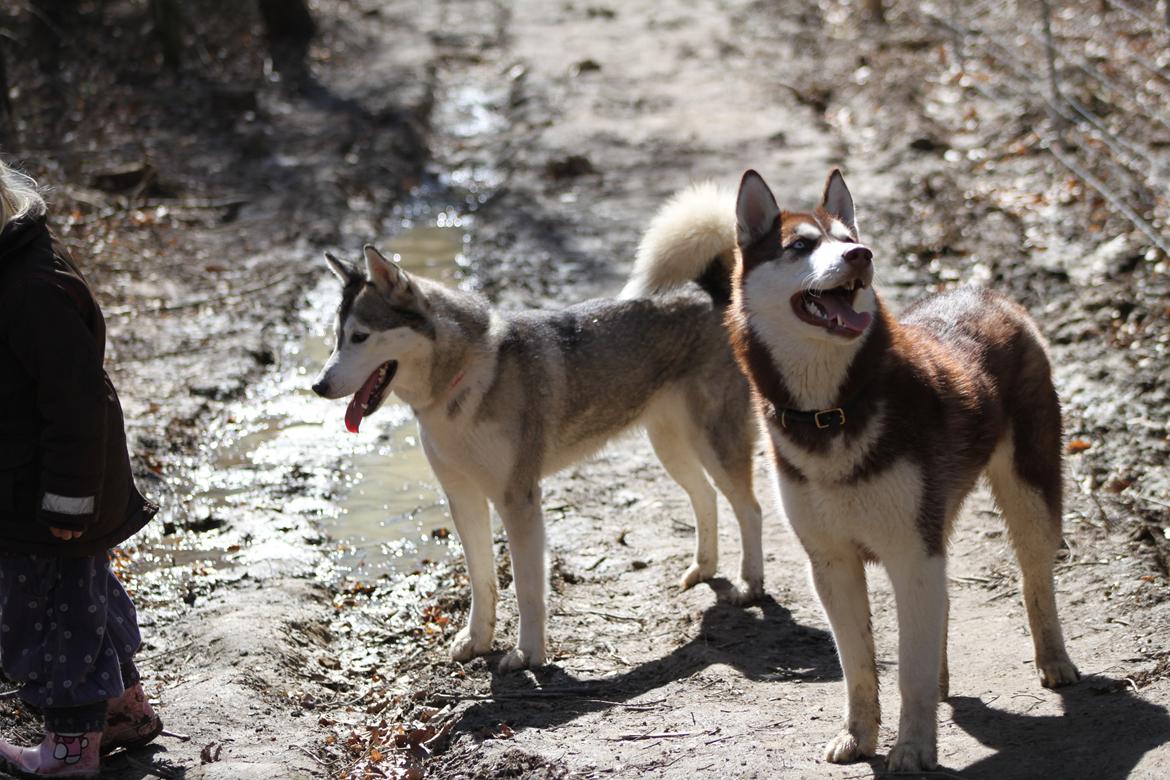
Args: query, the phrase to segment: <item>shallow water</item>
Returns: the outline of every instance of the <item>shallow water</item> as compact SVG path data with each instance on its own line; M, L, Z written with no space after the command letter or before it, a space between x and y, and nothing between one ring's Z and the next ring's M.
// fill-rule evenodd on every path
M294 470L298 479L323 480L318 486L334 495L333 502L293 495L285 508L320 513L322 530L339 546L338 566L356 576L368 577L416 568L422 561L447 556L450 521L445 500L419 446L416 421L408 408L391 395L377 413L364 421L360 434L349 434L343 422L346 400L329 401L318 397L309 389L314 377L329 357L333 340L334 311L338 302L339 284L322 266L322 281L309 295L310 306L302 313L306 335L302 342L286 345L276 377L251 392L249 401L240 406L221 438L213 464L201 478L203 498L217 509L246 508L265 487L268 495L276 494ZM378 246L388 256L394 255L407 271L455 285L463 273L459 265L467 236L457 215L442 211L407 228ZM338 469L345 476L339 484L332 481Z

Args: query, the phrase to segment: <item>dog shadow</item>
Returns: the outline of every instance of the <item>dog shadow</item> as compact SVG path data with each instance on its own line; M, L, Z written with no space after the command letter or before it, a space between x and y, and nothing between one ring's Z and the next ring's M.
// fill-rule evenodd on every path
M495 698L469 707L456 727L456 732L486 733L506 722L514 730L559 726L586 714L620 706L647 693L692 676L715 664L730 666L752 681L822 681L842 678L831 635L827 631L801 625L792 618L791 612L767 595L750 607L738 607L721 601L706 609L695 637L663 657L640 664L620 674L593 679L579 677L552 663L529 674L492 672L491 689ZM718 581L712 587L722 590Z
M1088 676L1078 684L1055 690L1061 696L1064 713L1058 716L1033 716L997 710L979 698L956 696L949 699L954 723L995 752L960 771L962 777L1007 780L1039 777L1089 777L1101 780L1128 777L1147 752L1170 742L1170 712L1132 692L1127 681L1101 676Z
M1130 691L1127 681L1101 676L1089 676L1074 685L1054 690L1061 698L1064 711L1061 715L1032 715L1008 712L991 706L992 702L969 696L952 696L943 703L950 706L952 722L994 753L960 769L941 766L931 773L887 773L884 755L867 760L874 777L933 778L959 777L974 780L1033 780L1038 777L1119 780L1129 777L1146 753L1170 742L1170 712ZM945 716L945 709L940 708L940 718Z

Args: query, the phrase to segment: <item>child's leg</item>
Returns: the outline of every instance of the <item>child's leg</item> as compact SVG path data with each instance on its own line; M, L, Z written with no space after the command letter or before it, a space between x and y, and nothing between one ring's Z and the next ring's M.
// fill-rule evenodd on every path
M101 747L103 753L119 748L133 749L149 743L159 735L163 728L162 722L153 709L141 684L140 675L132 656L138 649L141 642L134 605L120 583L107 566L108 590L108 633L121 659L120 672L124 692L120 697L110 698L106 726L102 734Z
M85 773L98 768L98 753L109 700L119 701L127 690L122 670L137 676L131 660L140 643L136 614L128 596L109 570L106 557L58 558L25 556L0 559L0 655L6 675L22 684L21 697L44 713L47 735L40 747L22 750L0 742L0 758L21 771L42 775Z

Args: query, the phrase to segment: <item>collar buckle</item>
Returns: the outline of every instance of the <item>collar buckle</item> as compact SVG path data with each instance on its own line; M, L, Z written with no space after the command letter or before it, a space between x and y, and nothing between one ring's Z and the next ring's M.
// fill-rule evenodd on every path
M813 416L814 423L818 429L825 429L831 427L835 424L839 427L844 427L846 423L846 416L843 408L834 408L815 412ZM837 415L836 421L828 417L832 415ZM822 416L829 418L824 422L822 422Z

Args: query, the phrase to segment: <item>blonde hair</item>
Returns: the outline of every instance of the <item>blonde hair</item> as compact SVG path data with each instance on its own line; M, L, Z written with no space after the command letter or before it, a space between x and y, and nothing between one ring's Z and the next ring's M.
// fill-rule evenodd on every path
M0 231L12 221L27 215L36 217L44 213L46 207L35 180L6 164L0 159Z

